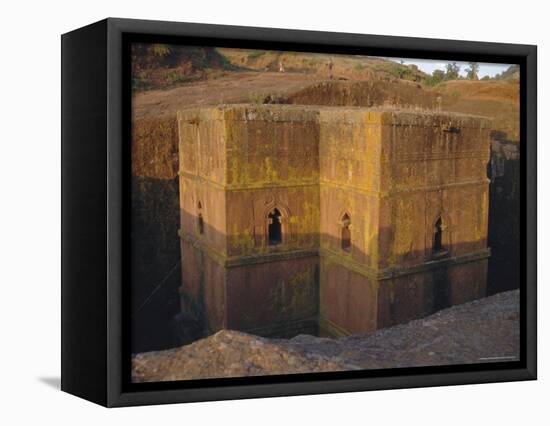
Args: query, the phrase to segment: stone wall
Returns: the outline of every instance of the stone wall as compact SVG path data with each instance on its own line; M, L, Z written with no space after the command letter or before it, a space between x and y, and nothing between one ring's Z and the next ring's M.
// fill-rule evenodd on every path
M320 285L320 314L319 323L321 335L341 337L346 335L367 332L379 328L378 312L379 284L374 274L366 274L365 269L352 262L347 262L342 257L329 252L323 252L321 256Z
M180 310L178 289L181 281L179 263L181 259L177 230L179 226L180 218L178 206L178 197L179 185L177 177L178 164L177 151L178 131L175 118L147 119L133 117L132 126L131 165L132 169L131 192L131 284L131 315L132 319L131 344L133 352L171 347L180 343L174 332L174 318Z
M227 327L251 331L261 335L286 334L301 331L316 332L318 272L319 187L318 142L319 127L316 110L301 107L240 105L183 110L178 113L178 124L180 131L180 198L182 266L182 312L199 324L205 334ZM282 244L270 245L268 241L269 213L275 209L281 213Z
M485 174L489 155L489 122L483 119L461 115L390 110L332 109L321 110L321 173L320 178L321 192L321 323L327 333L345 334L368 331L420 317L455 303L483 296L486 291L488 180ZM351 246L345 250L342 245L343 214L350 220ZM438 218L442 219L442 249L435 253L433 249L435 224Z
M443 111L477 115L492 118L491 142L490 193L488 236L492 254L489 263L489 286L488 290L490 294L519 287L519 257L520 161L519 157L520 141L519 81L475 81L457 80L448 82L430 90L409 82L363 81L338 81L322 82L296 92L285 99L287 103L310 105L374 107L386 105L414 108L420 110ZM414 180L414 175L403 169L404 176Z
M520 208L520 144L516 141L507 140L507 134L500 132L492 132L491 153L491 160L488 171L491 181L489 199L489 226L488 239L492 252L492 256L489 262L489 275L488 290L490 294L519 288L520 282Z
M240 266L232 267L227 270L227 324L226 328L234 330L246 330L254 334L266 336L290 337L300 333L317 334L319 263L317 252L310 255L255 264L244 264Z
M406 113L395 114L385 113L383 119L381 187L379 267L383 268L395 265L410 266L424 262L431 255L435 223L438 218L442 219L442 244L450 256L457 256L487 249L488 191L488 181L486 171L490 151L489 120L465 116L444 114Z
M412 265L423 260L431 238L428 220L422 227L406 213L399 218L400 232L377 225L397 211L423 210L423 216L432 216L445 205L462 204L460 216L450 218L454 223L484 214L478 207L487 196L480 194L474 183L466 184L472 171L484 172L467 158L427 162L430 170L423 170L424 162L413 159L422 153L407 152L414 144L400 143L398 155L412 160L387 161L388 168L377 170L372 158L382 154L384 144L369 143L383 135L387 148L383 155L392 155L391 134L375 123L368 124L369 116L378 116L377 109L339 108L243 105L191 109L181 112L186 118L178 122L174 114L142 115L134 117L132 143L132 283L133 346L135 350L158 349L174 345L174 317L179 311L178 288L181 282L177 265L181 258L181 246L177 232L178 228L196 233L199 200L204 223L204 232L212 252L235 257L285 251L312 250L319 246L341 254L341 219L346 212L351 215L351 233L361 236L344 257L376 269L379 261L386 265ZM501 131L493 131L492 136L488 238L492 253L489 263L489 293L519 287L519 144ZM389 82L327 82L296 93L285 101L296 104L318 104L350 106L409 105L417 109L409 115L415 120L422 116L418 108L468 110L473 105L449 104L450 96L444 96L442 105L436 95L413 84L406 85ZM276 204L286 206L285 245L274 249L267 246L265 212ZM474 228L463 232L450 230L455 254L466 253L483 246L483 242L470 237L477 232L483 234L483 222L480 218ZM410 125L397 126L402 142L414 135L429 141L436 128L428 124L423 131ZM408 190L419 178L446 185L446 189L432 191L424 197ZM479 140L462 122L461 133L440 132L460 143ZM371 193L381 185L391 186L397 195L384 201ZM478 113L493 111L498 115L502 108L484 103ZM199 141L199 146L186 145L184 150L178 149L179 133L188 145ZM229 230L224 217L239 211ZM379 247L387 247L384 260L379 253ZM419 294L429 287L426 283L415 290ZM160 290L149 296L160 282L164 282ZM337 121L347 122L347 126L334 126ZM440 122L442 126L453 127L452 123ZM508 131L499 120L497 127ZM517 131L511 131L512 138L517 138ZM438 114L424 114L431 119Z
M182 270L182 310L208 333L227 327L266 335L291 333L314 328L318 315L321 333L340 334L364 332L420 317L452 304L483 296L486 289L488 181L485 175L489 154L489 121L470 116L389 109L317 108L274 105L226 105L219 107L186 110L178 113L180 136L180 186ZM268 242L269 214L276 209L280 214L282 237L279 243ZM433 252L435 221L441 218L442 247Z
M379 231L379 197L381 157L381 135L380 114L369 110L337 109L322 109L320 116L321 127L320 150L321 165L320 174L321 214L321 248L352 258L360 264L374 266L378 260L378 246L377 242ZM351 245L349 252L342 252L341 244L342 220L346 214L350 221Z

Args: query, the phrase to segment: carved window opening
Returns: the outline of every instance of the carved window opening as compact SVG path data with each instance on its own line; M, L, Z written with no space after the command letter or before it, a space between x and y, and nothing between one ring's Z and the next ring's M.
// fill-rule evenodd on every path
M341 248L348 253L351 249L351 233L350 229L351 221L350 217L347 213L342 217L341 224L342 225L341 232Z
M204 222L202 212L201 213L202 205L200 201L198 203L198 220L197 225L199 234L204 234Z
M281 244L282 240L281 212L276 208L268 215L268 245L276 245Z
M438 217L435 223L434 228L434 233L432 251L435 255L444 251L443 242L442 244L443 236L443 230L442 221L441 217Z

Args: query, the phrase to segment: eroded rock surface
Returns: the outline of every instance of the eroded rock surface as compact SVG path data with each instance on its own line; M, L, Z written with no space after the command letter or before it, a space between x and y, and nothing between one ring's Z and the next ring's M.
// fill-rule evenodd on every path
M133 378L134 382L184 380L207 378L250 376L383 368L507 361L519 359L519 290L514 290L446 309L428 317L368 334L335 339L303 335L290 339L267 339L235 331L224 330L190 345L170 350L137 354L133 358Z
M133 359L133 381L137 382L152 381L166 381L211 378L251 376L274 374L286 374L334 371L358 368L340 359L292 349L273 341L244 333L228 330L223 330L218 333L189 345L175 349L138 354Z

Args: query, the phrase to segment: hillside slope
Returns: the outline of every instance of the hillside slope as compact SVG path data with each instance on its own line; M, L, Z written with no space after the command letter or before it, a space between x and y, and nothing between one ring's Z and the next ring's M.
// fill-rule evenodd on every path
M296 72L314 74L326 78L332 78L336 80L389 80L401 79L419 82L428 76L415 66L401 64L389 59L368 56L336 54L326 54L310 52L295 52L218 48L217 51L226 58L235 67L259 71L279 71L282 66L286 72Z

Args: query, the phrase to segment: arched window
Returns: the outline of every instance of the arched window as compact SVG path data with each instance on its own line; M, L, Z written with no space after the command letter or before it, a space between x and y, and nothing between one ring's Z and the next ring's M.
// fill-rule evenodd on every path
M202 214L202 205L200 201L198 203L198 223L197 223L199 235L200 234L202 235L204 232L204 222Z
M198 218L198 231L201 236L204 232L204 221L201 213L199 213Z
M442 232L443 234L442 225L442 221L441 217L438 217L435 223L434 228L434 233L432 250L434 254L439 253L443 251L442 238Z
M351 233L350 229L351 221L350 217L346 212L341 221L341 248L345 251L350 251L351 247Z
M269 221L268 228L268 245L279 245L282 241L281 216L280 212L276 207L268 216Z

